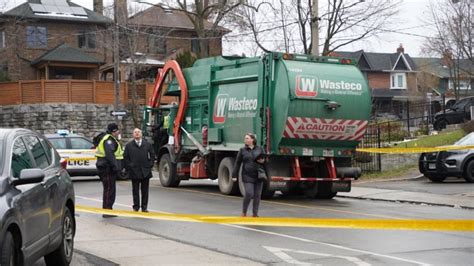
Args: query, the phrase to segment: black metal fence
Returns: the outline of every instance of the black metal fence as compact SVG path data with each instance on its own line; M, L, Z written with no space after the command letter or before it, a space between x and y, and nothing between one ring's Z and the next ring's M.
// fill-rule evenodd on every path
M368 153L356 152L356 153L353 159L353 166L361 168L363 172L372 172L381 171L382 167L381 162L381 155L379 154ZM382 143L381 136L381 129L380 125L376 124L370 124L367 129L367 131L364 137L360 143L358 147L361 148L380 148Z

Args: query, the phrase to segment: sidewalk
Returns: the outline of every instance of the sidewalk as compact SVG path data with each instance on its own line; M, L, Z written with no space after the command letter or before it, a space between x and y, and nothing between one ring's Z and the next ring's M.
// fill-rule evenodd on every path
M94 216L81 213L76 218L77 230L75 240L75 249L78 253L85 252L109 261L113 264L126 265L184 265L188 264L199 265L261 265L252 261L185 244L114 225L107 222Z
M423 204L454 207L474 209L474 193L463 195L444 195L431 193L413 192L400 190L396 190L372 188L353 186L350 193L338 193L338 197L361 199L379 200L383 201L402 202Z

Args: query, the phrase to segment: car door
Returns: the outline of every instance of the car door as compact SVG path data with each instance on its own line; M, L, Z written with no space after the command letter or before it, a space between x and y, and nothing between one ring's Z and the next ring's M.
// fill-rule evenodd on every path
M48 232L51 238L59 236L60 234L62 219L62 208L64 204L64 199L62 199L59 190L59 185L61 173L60 172L60 168L52 161L53 157L53 153L51 148L43 138L32 135L24 136L24 141L27 147L31 152L38 168L42 169L45 173L45 177L43 183L44 188L47 195L49 219L49 225Z
M44 253L47 249L49 241L49 235L50 213L48 195L45 188L42 183L18 185L15 188L22 192L13 199L13 205L18 211L21 224L21 228L23 239L24 253L25 257L35 257ZM11 153L11 159L10 176L17 179L20 175L21 170L26 169L37 168L36 163L32 155L22 137L19 137L14 140Z
M76 169L86 171L96 171L96 166L95 151L94 146L92 142L84 138L80 137L70 137L68 138L71 149L72 153L73 151L74 156L77 160L70 161ZM68 163L68 167L70 166Z

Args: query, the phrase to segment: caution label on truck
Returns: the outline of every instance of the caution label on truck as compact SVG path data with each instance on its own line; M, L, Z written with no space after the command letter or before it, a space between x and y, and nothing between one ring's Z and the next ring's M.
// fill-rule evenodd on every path
M360 120L331 119L298 117L289 117L287 120L285 130L283 134L285 138L317 139L330 140L350 140L359 141L364 135L368 121Z

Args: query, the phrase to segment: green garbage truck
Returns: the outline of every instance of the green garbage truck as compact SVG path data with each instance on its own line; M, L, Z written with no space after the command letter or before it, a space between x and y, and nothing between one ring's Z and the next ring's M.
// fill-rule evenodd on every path
M265 151L267 157L266 168L268 179L264 185L263 196L271 198L277 190L286 195L301 194L317 198L331 199L339 192L350 192L352 181L360 177L361 170L351 165L356 147L364 136L371 110L371 97L367 81L351 59L277 53L268 53L255 58L215 57L197 60L192 67L181 69L176 61L168 61L158 73L153 94L144 112L143 129L156 147L160 182L164 187L177 187L182 180L199 179L217 179L220 191L224 194L243 194L243 185L240 178L231 176L237 151L243 146L244 135L249 132L257 136L258 143ZM165 104L161 103L161 99L172 95L176 101Z

